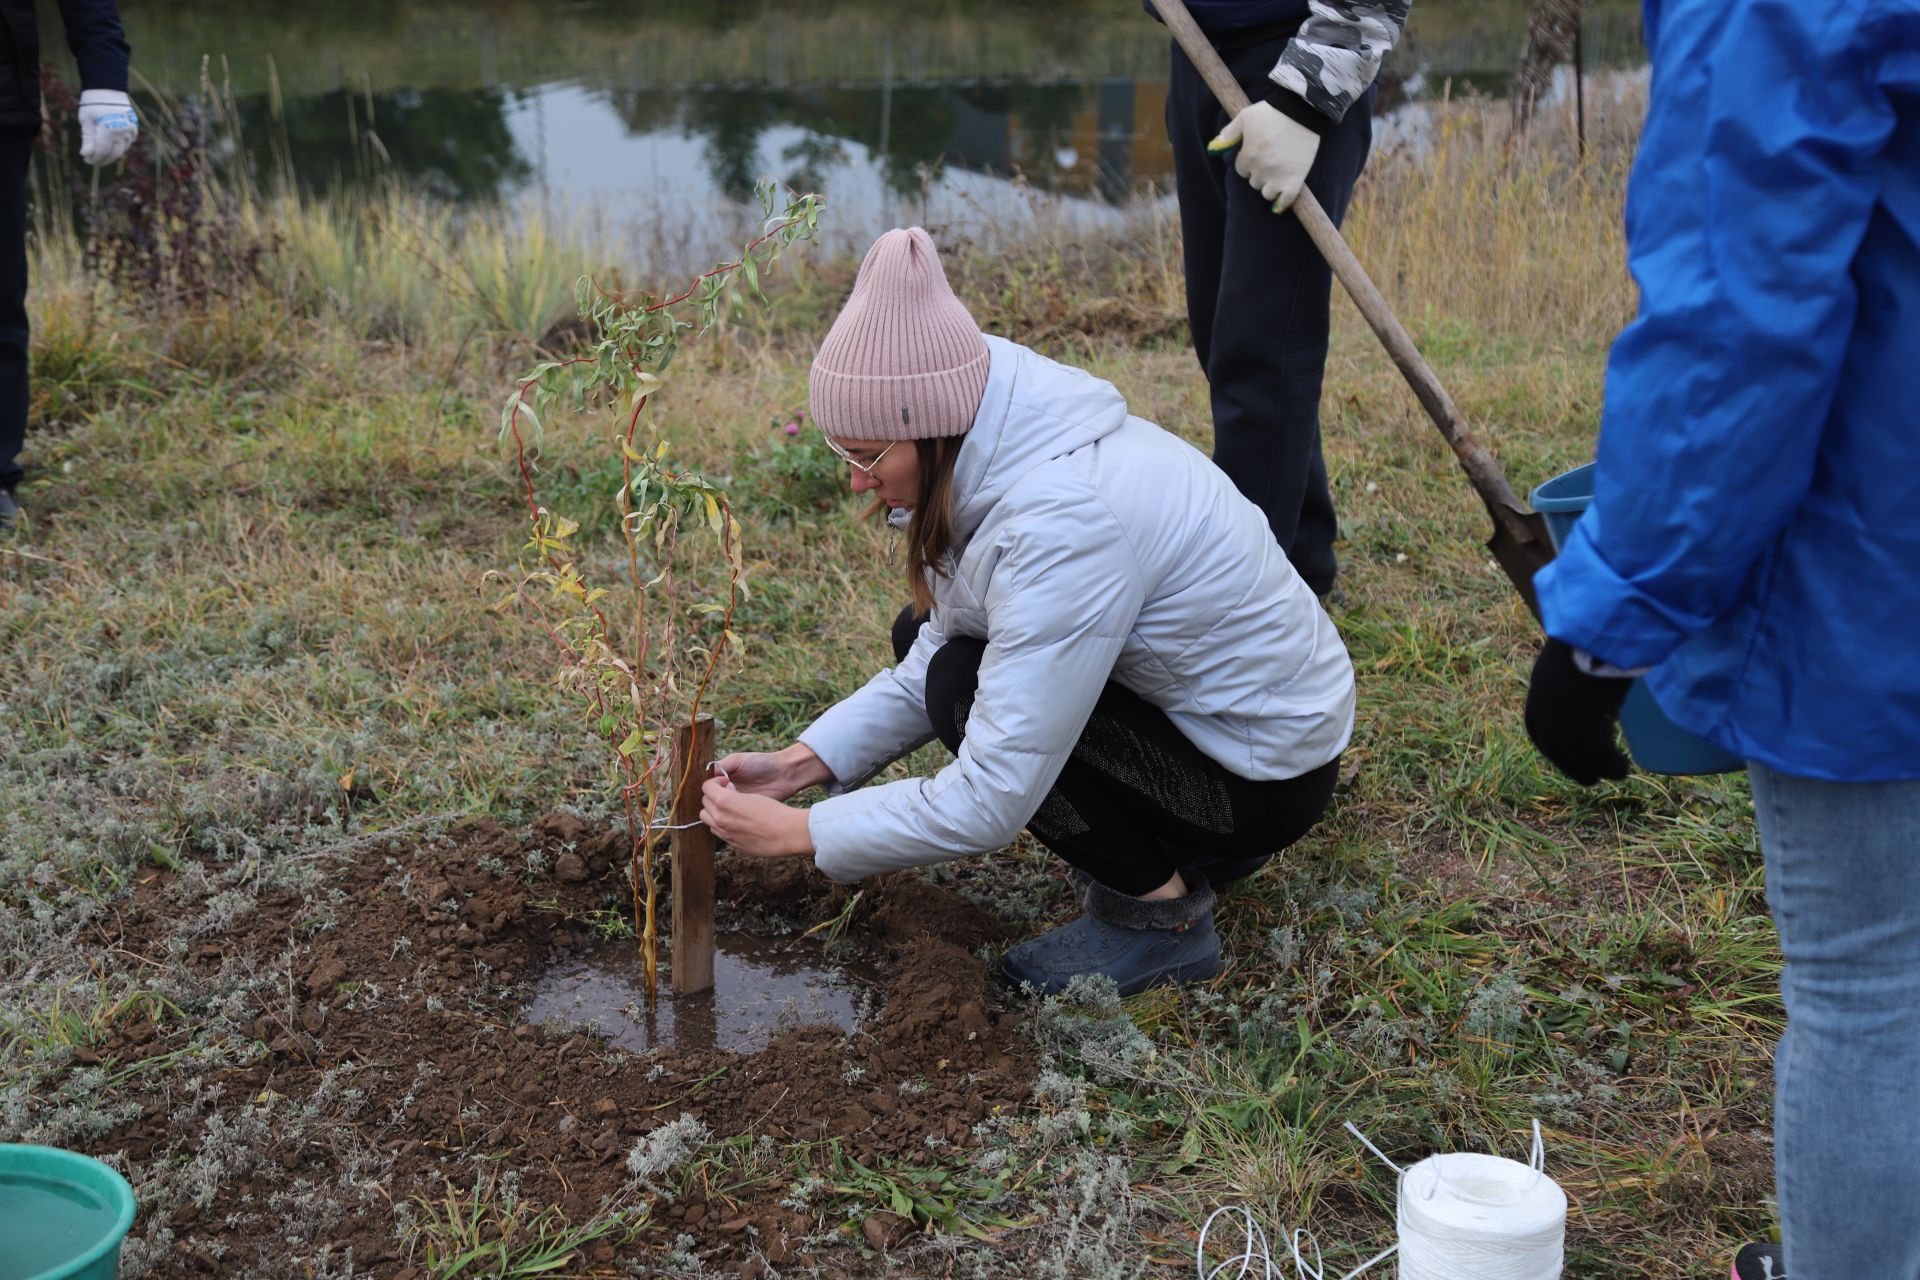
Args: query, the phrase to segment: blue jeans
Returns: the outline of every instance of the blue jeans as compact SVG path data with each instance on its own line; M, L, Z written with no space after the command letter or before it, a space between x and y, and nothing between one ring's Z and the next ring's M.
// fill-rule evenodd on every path
M1788 1024L1776 1057L1776 1180L1788 1280L1920 1280L1920 781L1856 784L1811 781L1751 765L1750 776L1766 865L1767 893L1786 962L1782 986Z

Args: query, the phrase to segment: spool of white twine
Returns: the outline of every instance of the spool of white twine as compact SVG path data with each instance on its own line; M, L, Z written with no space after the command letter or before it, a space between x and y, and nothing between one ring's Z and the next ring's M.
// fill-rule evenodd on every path
M1434 1155L1405 1170L1389 1159L1350 1122L1345 1127L1398 1175L1398 1243L1338 1279L1353 1280L1397 1252L1399 1280L1560 1280L1563 1264L1567 1201L1564 1191L1544 1173L1544 1142L1536 1120L1530 1163L1524 1164L1492 1154L1458 1153ZM1199 1280L1282 1280L1282 1264L1272 1258L1267 1237L1249 1210L1222 1206L1207 1217L1195 1249ZM1325 1272L1318 1245L1304 1229L1291 1232L1288 1251L1296 1280L1336 1280ZM1237 1250L1221 1261L1208 1263L1209 1235L1222 1217L1237 1218L1243 1236Z
M1563 1265L1567 1198L1562 1188L1544 1173L1544 1150L1536 1124L1533 1160L1526 1164L1492 1154L1454 1153L1431 1156L1402 1173L1398 1194L1399 1277L1403 1280L1559 1280Z

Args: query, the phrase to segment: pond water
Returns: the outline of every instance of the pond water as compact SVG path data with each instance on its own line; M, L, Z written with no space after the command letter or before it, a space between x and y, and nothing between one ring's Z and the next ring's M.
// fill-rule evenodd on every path
M275 171L279 146L301 185L326 190L387 168L451 200L641 217L669 210L688 218L742 204L761 175L828 195L833 226L868 231L906 220L1005 221L1035 198L1094 217L1166 186L1172 162L1162 122L1168 54L1165 32L1132 0L535 0L328 0L328 4L266 5L253 0L120 0L139 74L173 98L199 97L204 74L231 94L258 167ZM1503 90L1525 36L1526 0L1416 0L1407 32L1383 73L1382 112L1421 94ZM1596 0L1586 26L1586 61L1596 68L1642 61L1637 3Z

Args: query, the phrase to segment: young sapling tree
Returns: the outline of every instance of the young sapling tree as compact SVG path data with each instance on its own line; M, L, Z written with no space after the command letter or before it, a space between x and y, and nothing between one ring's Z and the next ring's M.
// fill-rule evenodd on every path
M647 412L684 340L713 331L763 295L759 280L785 250L814 236L823 202L815 195L790 196L780 208L774 184L759 187L763 226L734 260L716 265L679 293L611 292L584 277L578 285L579 307L596 337L586 354L541 362L518 380L502 411L501 438L515 453L531 530L514 570L494 574L512 587L495 608L530 610L555 642L563 662L560 682L581 707L587 730L609 748L609 765L628 825L632 903L650 999L657 989L656 858L667 836L668 816L702 782L697 770L669 769L674 726L694 726L723 655L741 646L731 627L735 609L747 589L740 533L727 493L708 477L677 465L672 444ZM621 483L611 499L619 517L621 570L608 574L590 568L580 540L581 521L542 505L535 483L544 416L561 404L614 416L607 443L620 460ZM724 595L686 600L681 594L691 581L695 593L715 553L724 572ZM704 545L708 564L693 563Z

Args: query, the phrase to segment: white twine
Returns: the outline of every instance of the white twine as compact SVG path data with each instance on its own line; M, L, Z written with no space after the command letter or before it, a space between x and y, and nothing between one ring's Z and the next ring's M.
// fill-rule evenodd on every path
M672 831L687 830L703 825L699 820L683 824L672 824L664 822L658 822L649 825L648 829L654 831ZM711 762L709 768L717 772L731 784L731 778L727 771L717 762Z
M1544 1139L1536 1119L1529 1161L1525 1164L1496 1155L1476 1153L1436 1154L1399 1173L1397 1213L1401 1280L1558 1280L1562 1272L1567 1201L1564 1191L1544 1173Z
M1456 1153L1431 1156L1408 1169L1401 1169L1349 1121L1347 1129L1397 1175L1398 1243L1339 1279L1352 1280L1398 1252L1400 1280L1559 1280L1564 1262L1565 1192L1544 1173L1544 1140L1536 1119L1529 1163L1523 1164L1495 1155ZM1195 1251L1199 1280L1283 1280L1282 1265L1274 1263L1267 1237L1249 1209L1223 1205L1207 1217ZM1287 1249L1297 1280L1329 1280L1318 1243L1302 1228L1292 1232ZM1209 1267L1206 1256L1209 1236L1219 1218L1239 1216L1242 1239L1238 1252Z
M1196 1262L1200 1280L1284 1280L1282 1269L1272 1260L1267 1237L1250 1210L1240 1206L1223 1206L1214 1210L1204 1224L1196 1249ZM1316 1240L1303 1228L1291 1233L1288 1250L1296 1276L1314 1280L1333 1280L1325 1274L1323 1257ZM1216 1221L1222 1217L1237 1214L1241 1218L1243 1240L1239 1251L1209 1268L1206 1261L1208 1237ZM1396 1248L1390 1247L1338 1280L1352 1280L1395 1253ZM1308 1264L1304 1255L1310 1247L1314 1261Z

